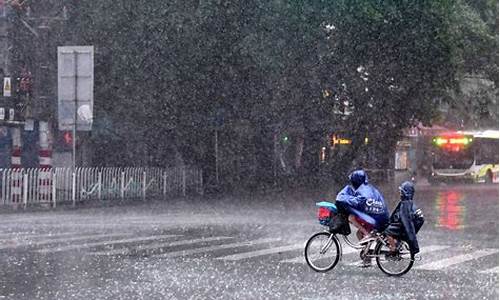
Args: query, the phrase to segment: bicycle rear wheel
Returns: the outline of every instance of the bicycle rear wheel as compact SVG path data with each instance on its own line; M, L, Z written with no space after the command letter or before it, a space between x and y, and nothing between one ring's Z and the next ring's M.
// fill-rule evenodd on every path
M377 264L381 271L390 276L401 276L408 272L412 268L414 261L414 255L410 254L409 246L405 241L401 241L399 246L396 251L391 253L389 246L379 241L375 248L376 260Z
M320 232L315 234L306 242L305 251L305 258L307 263L314 271L319 272L326 272L334 268L338 262L340 258L340 245L337 237L333 234L326 232Z

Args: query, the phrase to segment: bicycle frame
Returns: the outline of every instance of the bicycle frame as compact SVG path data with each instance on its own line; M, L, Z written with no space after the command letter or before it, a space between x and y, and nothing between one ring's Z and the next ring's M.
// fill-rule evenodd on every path
M330 234L329 239L325 245L320 249L320 254L324 254L330 247L332 244L334 238L335 238L337 237L333 234Z
M333 243L333 239L336 239L339 246L340 253L340 257L342 257L342 245L338 239L336 235L327 230L325 230L323 231L329 234L329 239L327 243L322 248L320 251L322 254L328 250L329 248Z
M356 243L354 243L347 237L349 236L343 235L342 237L346 244L355 249L360 250L364 248L365 247L364 245L360 245Z
M347 245L352 248L357 250L361 250L366 249L367 245L371 248L371 245L379 241L385 245L387 245L387 243L382 234L378 233L376 233L375 239L367 244L364 244L366 245L361 245L350 240L348 236L342 234L342 238ZM321 251L326 252L331 245L334 238L338 241L339 241L337 236L335 235L337 234L331 233L328 229L324 231L330 234L330 236L329 240L327 243L323 248ZM343 254L342 243L339 242L340 252L340 253L341 258ZM374 257L376 256L371 256Z

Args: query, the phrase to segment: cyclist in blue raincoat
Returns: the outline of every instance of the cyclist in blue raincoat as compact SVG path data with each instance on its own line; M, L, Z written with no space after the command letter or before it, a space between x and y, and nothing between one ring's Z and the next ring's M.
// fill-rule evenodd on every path
M343 211L349 215L349 221L358 228L357 236L361 243L368 242L371 238L370 232L374 229L378 231L384 230L388 223L389 219L389 214L387 206L383 197L379 191L372 185L368 183L368 179L364 170L356 170L349 175L350 185L345 186L337 195L336 199L336 203L339 209Z

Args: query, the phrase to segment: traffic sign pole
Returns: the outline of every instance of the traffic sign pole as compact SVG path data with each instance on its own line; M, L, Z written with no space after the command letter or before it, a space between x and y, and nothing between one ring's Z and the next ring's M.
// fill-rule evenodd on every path
M74 111L74 121L73 128L72 149L72 162L73 172L75 172L76 168L76 147L77 117L77 109L78 99L77 95L78 87L77 62L77 58L78 56L77 51L73 51L74 55L74 77L75 75L74 92L75 96L74 97L75 102Z

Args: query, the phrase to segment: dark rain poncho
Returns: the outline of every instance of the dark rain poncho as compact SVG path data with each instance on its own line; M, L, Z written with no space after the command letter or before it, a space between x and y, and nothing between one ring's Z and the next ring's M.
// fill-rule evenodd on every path
M424 222L423 216L419 213L419 209L413 203L412 199L402 199L397 206L390 217L389 224L385 231L386 234L407 242L410 248L410 253L415 254L419 252L419 247L417 237L416 235Z

